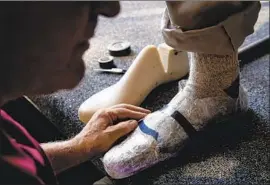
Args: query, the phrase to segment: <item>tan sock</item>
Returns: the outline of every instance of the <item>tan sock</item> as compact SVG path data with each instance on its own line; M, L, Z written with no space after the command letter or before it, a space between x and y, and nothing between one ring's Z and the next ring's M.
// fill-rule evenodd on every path
M204 89L201 91L196 91L198 98L221 95L225 94L223 90L224 90L230 86L234 80L238 77L239 73L239 67L238 63L237 54L233 53L230 55L224 55L204 54L192 53L190 65L190 72L188 84L193 85L199 89Z
M163 110L169 114L176 110L180 112L194 127L198 131L205 123L214 118L220 115L225 115L231 113L236 110L236 101L238 97L239 89L239 67L236 53L232 53L231 55L221 55L191 53L190 72L189 78L183 90L178 93L167 106L170 108Z

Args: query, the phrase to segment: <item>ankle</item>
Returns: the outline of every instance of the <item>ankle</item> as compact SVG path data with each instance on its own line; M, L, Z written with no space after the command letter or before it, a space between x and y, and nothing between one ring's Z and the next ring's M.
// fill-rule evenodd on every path
M190 70L189 83L199 86L207 88L215 88L224 89L230 86L233 81L238 77L239 73L239 66L237 57L236 53L232 53L231 55L220 55L210 54L196 53L192 53L191 59Z

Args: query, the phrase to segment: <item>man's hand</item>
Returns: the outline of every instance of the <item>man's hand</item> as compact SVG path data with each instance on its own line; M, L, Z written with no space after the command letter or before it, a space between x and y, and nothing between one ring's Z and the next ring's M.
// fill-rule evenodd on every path
M144 118L150 111L136 106L124 104L120 104L104 109L100 110L94 114L92 118L80 133L73 138L67 141L62 141L50 143L46 143L41 145L46 154L49 158L51 162L53 168L56 173L58 173L73 166L77 165L88 160L92 157L96 155L100 154L106 151L121 137L129 133L137 127L137 120Z
M124 136L134 130L137 126L137 120L144 118L151 111L136 106L125 104L119 104L106 109L102 109L95 113L91 119L81 132L74 138L80 145L94 155L102 153L108 150L120 137Z

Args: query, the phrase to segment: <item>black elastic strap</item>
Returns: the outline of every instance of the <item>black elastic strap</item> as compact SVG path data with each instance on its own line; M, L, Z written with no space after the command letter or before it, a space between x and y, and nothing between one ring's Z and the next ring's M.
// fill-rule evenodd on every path
M186 118L179 112L178 111L174 111L174 113L170 116L173 118L180 124L189 137L193 137L196 132L197 132L196 130Z

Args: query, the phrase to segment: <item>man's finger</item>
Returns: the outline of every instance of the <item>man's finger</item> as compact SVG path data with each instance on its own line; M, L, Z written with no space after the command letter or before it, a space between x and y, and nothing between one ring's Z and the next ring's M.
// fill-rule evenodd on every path
M127 121L121 122L113 126L108 127L106 130L110 135L111 139L114 141L118 140L119 138L126 135L132 131L137 127L138 123L136 120L131 120Z
M110 108L123 108L130 109L131 110L140 112L145 113L151 113L151 111L147 109L140 107L129 104L117 104L119 105L115 105Z
M133 119L138 120L143 118L148 114L146 113L140 112L131 110L126 108L113 108L115 109L111 109L107 111L107 112L112 120L114 121L122 119Z

